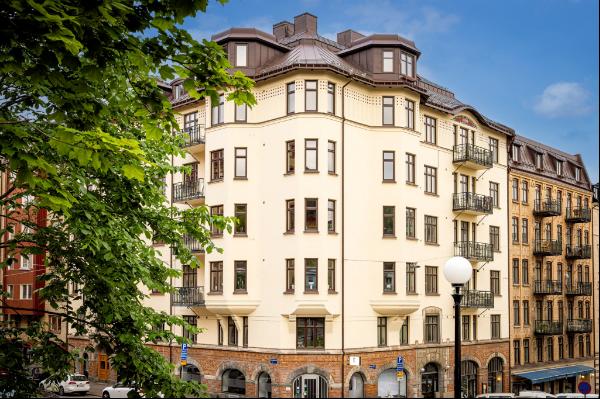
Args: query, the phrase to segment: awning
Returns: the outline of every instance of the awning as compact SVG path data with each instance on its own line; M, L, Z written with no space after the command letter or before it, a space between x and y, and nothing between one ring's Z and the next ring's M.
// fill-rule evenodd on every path
M568 366L556 368L545 369L534 371L515 373L512 375L527 379L535 384L575 376L582 374L591 374L594 370L592 367L580 365L575 365L571 366Z

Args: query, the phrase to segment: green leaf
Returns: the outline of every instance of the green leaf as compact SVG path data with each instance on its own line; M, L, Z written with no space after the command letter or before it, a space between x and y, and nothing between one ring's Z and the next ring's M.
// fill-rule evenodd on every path
M126 178L131 179L135 179L140 181L144 181L144 172L142 168L140 166L136 165L124 165L122 168L124 174Z

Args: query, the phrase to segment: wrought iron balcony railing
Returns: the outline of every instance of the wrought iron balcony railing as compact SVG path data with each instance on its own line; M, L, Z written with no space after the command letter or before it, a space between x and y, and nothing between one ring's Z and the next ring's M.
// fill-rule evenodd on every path
M453 148L453 163L461 163L468 162L480 167L487 168L491 168L493 165L493 155L491 151L487 149L471 144L463 144L459 145L455 145Z
M463 257L470 260L484 262L493 261L493 248L491 244L478 242L466 241L459 242L454 242L454 255Z
M573 284L565 283L565 295L571 295L592 296L592 283L588 282L578 282Z
M204 249L199 241L193 237L190 236L186 234L183 237L184 245L192 252L199 252L204 253Z
M566 329L568 333L587 333L592 332L592 319L567 319L567 325Z
M536 334L547 335L559 335L563 334L563 321L541 320L536 320L534 330Z
M569 259L591 259L591 245L574 245L566 244L566 252L565 256Z
M551 295L555 295L562 294L562 282L558 280L535 280L534 283L534 294Z
M467 290L463 292L463 296L461 300L461 307L470 308L494 308L494 294L490 291Z
M534 200L534 208L533 212L535 216L559 216L561 213L561 203L557 200L545 199L547 200Z
M187 147L193 146L199 144L205 144L205 132L204 125L196 125L189 127L183 129L183 134L185 142L184 146Z
M574 207L570 208L566 208L566 221L570 223L583 223L591 221L591 209L583 207Z
M550 256L554 256L562 254L562 242L555 240L550 240L546 239L544 240L534 240L534 246L533 251L534 255Z
M456 211L468 212L478 214L492 214L493 208L493 197L467 192L455 193L453 196L453 210Z
M188 306L201 305L205 303L204 296L204 286L197 286L195 287L177 287L175 292L171 293L171 301L174 306Z
M184 201L204 197L204 179L202 178L192 180L184 180L183 182L175 183L173 185L173 190L172 194L173 198L173 202Z

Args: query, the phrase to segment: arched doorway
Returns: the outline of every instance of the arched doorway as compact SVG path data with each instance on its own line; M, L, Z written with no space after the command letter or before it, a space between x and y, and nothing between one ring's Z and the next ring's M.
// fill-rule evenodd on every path
M265 372L261 372L258 377L257 382L258 380L258 397L261 398L271 398L272 396L271 385L271 378L269 374Z
M328 381L323 377L316 374L303 374L295 379L293 382L293 386L294 398L328 398Z
M478 368L477 364L473 361L466 360L461 362L462 392L464 397L470 398L474 398L477 394L477 374Z
M439 391L440 380L439 375L439 366L432 362L427 364L426 364L422 371L421 378L422 383L421 388L422 393L426 397L433 397L437 391L438 393Z
M503 391L503 359L499 357L494 357L489 361L488 366L488 392L493 393L499 393Z
M181 379L184 381L195 381L201 383L201 373L198 367L193 364L189 364L187 365L182 367L180 371L181 373Z
M364 379L361 373L357 372L352 375L350 380L349 389L349 398L360 398L364 397Z
M228 369L223 372L222 379L222 392L227 393L231 393L236 394L245 395L246 391L245 384L245 377L242 372L236 369Z
M388 369L381 373L378 378L378 397L407 397L407 380L408 376L405 370L404 375L399 381L397 378L396 369Z

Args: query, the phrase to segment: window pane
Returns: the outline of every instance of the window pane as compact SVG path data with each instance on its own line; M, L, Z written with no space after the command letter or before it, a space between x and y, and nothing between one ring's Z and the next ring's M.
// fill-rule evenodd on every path
M383 72L392 72L394 71L393 62L393 52L391 51L383 51Z
M305 291L318 291L317 278L317 266L318 262L317 259L305 259Z
M247 45L245 44L237 44L236 47L236 66L240 67L244 67L247 66Z

